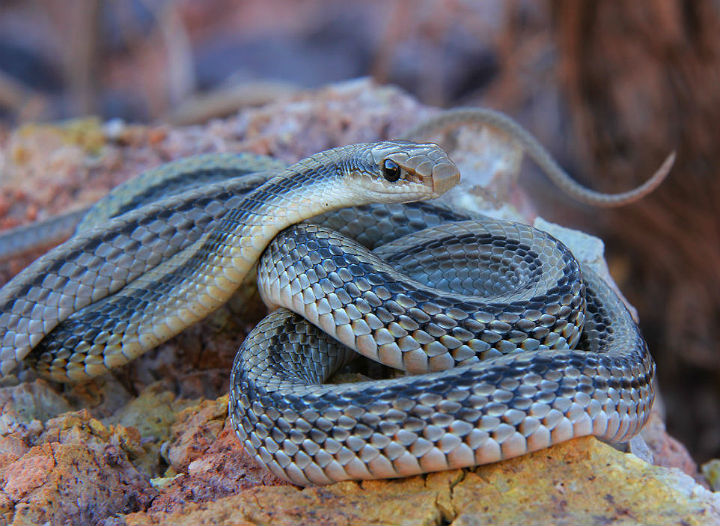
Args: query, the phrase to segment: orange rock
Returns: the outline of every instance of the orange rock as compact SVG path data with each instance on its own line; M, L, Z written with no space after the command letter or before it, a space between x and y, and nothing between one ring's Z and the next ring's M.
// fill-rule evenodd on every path
M49 444L33 448L19 459L11 464L5 471L3 483L3 491L12 501L19 501L24 498L27 494L37 489L45 483L50 473L55 467L52 448Z
M171 466L178 472L185 472L191 462L202 456L214 442L223 428L227 414L228 397L224 396L216 400L203 401L197 405L186 408L177 415L175 423L172 428L174 439L167 451L167 458Z
M187 471L162 487L160 495L154 500L149 511L162 511L167 512L182 508L188 500L199 503L216 500L221 497L235 494L242 490L267 485L289 485L286 481L279 479L258 464L246 454L230 424L227 420L223 429L213 444L187 466Z
M7 466L21 457L27 452L29 448L23 439L16 435L5 436L0 437L0 472L3 472Z
M54 524L70 523L79 524L94 523L112 514L132 511L137 505L146 506L155 493L149 484L130 462L128 452L141 448L139 433L124 428L108 429L84 410L48 420L46 430L41 437L41 443L31 448L3 470L1 496L12 504L3 518L21 524L40 524L50 521ZM0 513L4 507L0 498Z

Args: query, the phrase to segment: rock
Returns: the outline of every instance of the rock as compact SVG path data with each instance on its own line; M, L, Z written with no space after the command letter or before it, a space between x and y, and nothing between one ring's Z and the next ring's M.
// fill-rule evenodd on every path
M14 386L0 388L0 400L1 414L6 418L12 414L15 422L30 422L34 420L44 421L70 410L71 406L65 398L56 391L45 380L38 380L31 382L27 382Z
M476 524L710 524L720 520L720 496L696 487L692 479L678 471L652 466L629 454L621 453L593 438L582 438L515 459L470 470L451 471L391 481L346 482L320 488L268 487L245 490L236 495L201 504L189 503L175 510L131 514L123 517L127 526L145 526L161 524L191 525L210 524L373 524L394 525L417 524L452 524L456 526Z
M714 459L702 465L702 472L711 488L716 492L720 491L720 459Z
M653 463L659 466L677 468L702 483L702 477L699 475L697 465L683 445L667 433L663 419L659 407L657 401L645 426L639 436L645 441L652 452L653 459Z
M340 483L328 487L299 489L279 480L249 459L227 422L228 375L236 348L265 309L255 300L239 318L227 309L112 374L85 384L61 387L24 375L29 381L0 389L0 524L239 524L356 523L379 524L571 523L604 524L678 523L697 524L720 521L717 497L673 466L701 479L687 451L666 434L660 413L653 414L644 436L656 466L587 437L516 459L471 470L443 472L400 480ZM105 126L85 120L70 129L54 126L30 126L0 139L5 188L0 198L0 226L9 227L73 207L85 206L132 175L171 159L211 151L252 151L292 161L336 145L395 137L434 112L394 88L377 86L365 79L328 86L199 127L131 126L116 122ZM601 241L537 219L530 200L515 184L522 152L504 136L482 128L456 133L454 155L467 185L447 198L454 206L480 209L491 215L533 223L562 239L585 261L604 266ZM24 259L0 264L0 280L4 280L30 262Z
M171 428L176 420L177 412L192 403L187 400L178 399L175 394L168 390L162 381L149 386L137 397L108 417L103 420L106 425L118 425L136 430L142 438L142 447L144 452L136 458L134 465L148 477L154 477L161 471L163 462L160 453L163 444L170 438Z
M0 483L2 490L0 501L0 522L6 524L94 524L110 515L126 512L148 505L155 492L132 462L142 450L139 433L135 429L121 427L107 428L91 417L86 410L75 413L68 413L47 421L41 435L32 446L5 439L2 443L2 457L4 461L0 467Z
M173 443L166 450L166 458L170 466L178 472L187 471L189 465L204 454L215 441L222 430L228 413L226 395L217 400L211 401L204 401L189 407L177 415L176 422L172 429L174 436Z
M576 524L709 524L720 520L720 497L698 486L692 478L675 469L668 469L650 465L630 454L621 453L591 437L572 441L526 457L476 470L454 488L453 503L458 512L453 525L475 524L480 516L487 524L547 524L551 523Z
M172 428L172 439L164 445L162 452L169 465L165 480L160 481L161 495L154 501L151 509L168 511L190 499L196 502L211 501L221 496L233 494L242 489L267 484L287 484L253 462L244 452L227 417L228 411L228 397L224 396L216 400L203 401L188 407L176 415L176 421Z
M420 477L391 481L345 482L326 487L301 489L291 486L258 487L242 491L236 495L200 505L195 503L187 504L176 511L139 513L125 516L123 524L137 526L164 524L192 525L207 524L322 524L326 525L341 524L439 524L443 516L442 506L449 502L450 480L458 478L459 472L446 472L432 477L433 483Z

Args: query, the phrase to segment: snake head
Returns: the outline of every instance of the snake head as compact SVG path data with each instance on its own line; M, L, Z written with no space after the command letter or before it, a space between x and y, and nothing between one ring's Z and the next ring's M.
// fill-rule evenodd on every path
M407 202L438 197L458 183L460 179L459 170L443 149L432 143L421 144L405 141L386 141L369 145L368 168L360 171L360 185L364 191L372 193L378 202Z

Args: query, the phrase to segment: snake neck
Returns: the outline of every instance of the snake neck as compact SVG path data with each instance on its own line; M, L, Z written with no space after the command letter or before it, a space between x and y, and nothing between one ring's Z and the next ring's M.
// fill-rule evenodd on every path
M244 277L274 236L286 228L310 217L341 208L365 203L357 192L353 192L347 180L349 171L367 169L362 165L368 161L363 154L362 145L352 145L323 152L294 164L247 195L240 204L226 215L209 236L208 243L215 247L220 247L219 258L231 257L234 266Z
M226 220L242 223L270 222L277 225L277 232L308 217L354 204L354 195L348 191L348 186L345 180L348 172L357 163L351 163L342 156L318 155L294 164L247 195L241 204L227 215Z

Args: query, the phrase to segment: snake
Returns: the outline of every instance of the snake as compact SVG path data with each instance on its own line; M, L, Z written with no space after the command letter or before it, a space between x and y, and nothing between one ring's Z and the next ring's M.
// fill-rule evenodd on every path
M458 184L460 173L445 151L435 144L396 140L331 148L289 166L267 157L247 155L207 155L177 162L147 173L115 191L86 213L71 239L42 256L0 289L0 374L9 375L23 360L48 379L64 382L86 380L124 364L204 318L256 278L263 301L274 310L249 333L238 352L231 371L229 409L232 425L248 453L276 475L298 485L327 484L343 480L391 478L484 464L518 456L577 437L591 435L610 441L625 442L643 427L652 406L655 365L635 322L615 292L592 269L580 264L560 241L530 226L464 213L427 202ZM408 374L399 377L342 384L324 383L360 354ZM452 125L468 115L449 112L435 120L434 127Z

